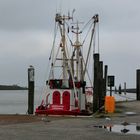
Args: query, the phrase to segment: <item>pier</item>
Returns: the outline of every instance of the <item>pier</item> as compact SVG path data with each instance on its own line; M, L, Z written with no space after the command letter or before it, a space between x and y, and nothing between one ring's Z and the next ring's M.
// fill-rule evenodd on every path
M37 140L39 139L44 140L52 140L50 139L59 140L80 140L78 139L84 140L88 139L89 140L100 140L98 139L105 140L110 140L114 139L118 140L139 140L140 135L132 134L126 134L117 132L111 132L105 129L96 127L94 126L112 126L117 124L128 123L128 124L133 123L137 124L137 128L139 128L140 122L140 108L139 110L140 102L138 101L133 101L129 102L120 102L116 104L116 112L112 114L95 114L91 116L68 116L54 117L27 115L0 115L0 129L1 139L4 140L14 140L18 139L22 140L26 139L27 140L32 140L30 139Z

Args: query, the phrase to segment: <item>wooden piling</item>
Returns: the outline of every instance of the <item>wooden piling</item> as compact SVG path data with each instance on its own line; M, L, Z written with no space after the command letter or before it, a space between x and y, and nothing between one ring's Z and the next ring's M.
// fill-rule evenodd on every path
M122 90L121 85L120 83L118 90L119 94L121 95L122 94Z
M108 67L106 64L104 67L104 81L103 88L104 92L103 90L104 94L104 98L105 100L106 93L107 83L107 79Z
M31 65L28 69L28 114L33 114L34 112L34 67L32 66Z
M99 98L98 96L99 100L99 108L100 108L104 105L103 98L104 94L103 96L103 62L101 61L99 61L99 90L98 94Z
M124 93L126 96L126 82L124 82Z
M93 58L94 56L94 73L93 82L94 80L93 90L94 94L93 92L93 112L96 112L99 108L99 94L98 96L99 88L99 54L94 54Z
M140 100L140 69L137 69L136 74L136 95L137 93L136 98L138 100Z

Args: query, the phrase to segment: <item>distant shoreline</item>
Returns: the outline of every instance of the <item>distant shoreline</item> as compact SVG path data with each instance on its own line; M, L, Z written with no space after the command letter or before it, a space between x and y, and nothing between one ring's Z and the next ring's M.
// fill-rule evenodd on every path
M0 90L28 90L28 88L27 87L23 87L16 85L0 85Z

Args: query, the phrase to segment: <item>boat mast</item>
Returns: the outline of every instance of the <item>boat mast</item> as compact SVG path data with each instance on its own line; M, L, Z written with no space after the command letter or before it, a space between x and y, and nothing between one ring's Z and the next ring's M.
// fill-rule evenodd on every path
M72 30L73 28L72 32L76 34L76 40L73 46L74 48L74 50L72 58L73 58L73 57L75 54L76 52L76 79L77 81L81 81L83 79L82 76L82 69L83 65L82 60L81 51L80 47L82 46L80 42L79 41L79 34L83 33L80 31L79 30L79 22L77 21L75 29L72 25ZM75 65L71 66L74 67L74 66ZM72 74L75 75L75 73ZM75 24L74 22L73 24ZM77 31L74 31L75 30Z
M56 14L56 16L55 21L58 22L59 28L60 28L61 40L60 44L62 55L62 67L63 71L62 69L63 73L63 86L69 86L67 85L68 83L68 59L67 61L68 57L67 59L66 48L66 34L65 36L66 28L65 30L66 26L65 28L66 20L69 20L73 18L68 15L68 16L63 15L62 17L60 14Z

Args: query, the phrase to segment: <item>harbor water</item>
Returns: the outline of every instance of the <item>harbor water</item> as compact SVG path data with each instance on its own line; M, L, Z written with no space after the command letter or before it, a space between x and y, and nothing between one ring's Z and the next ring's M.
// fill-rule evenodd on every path
M28 91L26 90L0 90L0 114L25 114L27 113L28 105ZM113 96L114 96L116 101L123 101L136 100L136 94L132 93L127 93L126 96L123 92L121 95L117 94L114 94L113 92ZM35 90L34 102L35 106L34 104L34 109L40 104L43 97L43 94L41 90Z
M28 90L0 90L0 114L27 114L28 106ZM41 101L40 92L36 91L35 90L34 103L34 109Z

